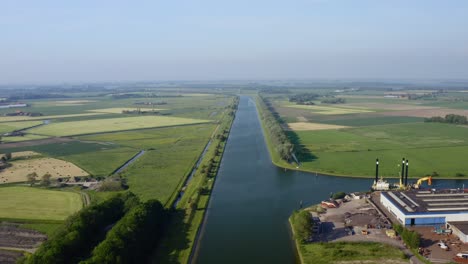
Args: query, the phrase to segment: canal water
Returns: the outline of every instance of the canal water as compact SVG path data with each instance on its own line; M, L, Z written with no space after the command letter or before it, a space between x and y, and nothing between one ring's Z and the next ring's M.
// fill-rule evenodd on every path
M362 179L339 177L334 177L294 171L283 171L272 164L264 139L255 104L251 97L241 96L238 110L231 131L211 198L206 218L194 258L194 262L200 264L239 263L278 263L282 264L297 263L294 245L291 239L288 218L292 211L299 208L301 200L305 206L318 203L322 200L327 198L331 192L344 191L367 191L372 183L372 179ZM461 188L463 183L468 187L468 181L439 181L439 187L457 187Z

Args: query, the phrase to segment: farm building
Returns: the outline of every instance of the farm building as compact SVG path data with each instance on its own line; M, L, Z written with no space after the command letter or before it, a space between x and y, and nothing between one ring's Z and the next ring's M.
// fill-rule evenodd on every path
M463 190L456 189L446 190L437 190L415 190L400 192L395 191L381 192L380 202L393 216L397 218L400 223L406 226L415 225L444 225L453 223L453 226L460 226L460 233L467 232L468 226L468 222L460 223L468 220L468 193ZM456 233L455 228L453 233Z

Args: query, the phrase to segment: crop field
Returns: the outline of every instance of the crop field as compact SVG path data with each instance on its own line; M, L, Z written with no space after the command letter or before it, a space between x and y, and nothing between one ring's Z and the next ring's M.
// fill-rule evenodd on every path
M13 152L18 151L33 150L44 155L62 160L68 161L78 166L87 172L94 176L107 176L138 152L140 150L135 148L122 146L111 142L91 142L85 141L69 140L69 141L45 144L44 145L30 146L3 149L1 152Z
M73 176L88 176L89 174L85 171L73 164L69 162L57 159L51 158L37 158L33 159L21 160L11 162L12 166L7 168L0 171L0 184L18 182L23 182L27 180L26 175L34 172L40 177L36 180L40 180L41 176L47 173L51 174L53 178Z
M14 122L0 123L0 135L9 132L13 132L13 131L22 129L38 125L42 124L42 121L25 121L23 122Z
M297 122L293 123L288 123L287 126L289 130L298 131L303 131L322 130L337 129L348 128L345 126L336 125L324 124L317 123L301 122Z
M30 220L64 220L70 215L81 209L83 205L81 197L78 193L62 191L55 191L29 187L16 187L4 187L0 188L0 218Z
M337 107L333 106L315 105L301 105L291 104L287 104L283 106L285 107L296 108L300 109L309 110L312 112L319 114L326 115L338 115L345 114L364 113L373 112L373 110L367 109L363 107Z
M133 108L110 108L100 109L88 110L89 112L106 113L122 114L123 111L135 111L138 109L135 107ZM142 111L152 111L152 110L157 111L166 110L164 109L159 109L155 108L155 109L147 107L141 107Z
M102 113L82 113L80 114L76 114L60 115L40 116L35 117L23 116L0 116L0 122L23 121L38 120L58 119L59 118L82 117L98 115L102 115Z
M468 169L463 160L468 154L468 137L467 128L454 126L447 124L420 123L357 127L348 129L320 131L296 131L293 139L297 144L308 150L299 157L303 162L303 169L341 175L371 176L375 173L373 164L376 157L381 160L380 170L383 176L392 177L398 177L399 170L397 166L403 157L410 159L410 177L419 177L436 172L442 177L459 177L463 175L468 175Z
M31 133L42 135L55 136L66 136L88 134L139 129L182 125L203 123L210 122L207 120L160 116L144 116L140 117L133 117L117 118L99 119L84 121L53 123L49 125L40 127L30 130Z

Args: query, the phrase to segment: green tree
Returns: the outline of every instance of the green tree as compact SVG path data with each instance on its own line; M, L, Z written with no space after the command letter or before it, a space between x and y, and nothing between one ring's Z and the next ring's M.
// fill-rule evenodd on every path
M49 186L51 183L51 179L52 175L48 173L47 173L43 175L41 179L41 185L45 186Z
M32 172L34 173L30 173L26 175L27 181L30 185L31 186L33 186L36 182L36 180L38 176L36 172Z

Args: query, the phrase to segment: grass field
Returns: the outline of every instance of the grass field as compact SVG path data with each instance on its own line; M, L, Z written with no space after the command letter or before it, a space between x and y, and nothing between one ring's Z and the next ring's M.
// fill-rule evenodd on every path
M23 182L27 180L26 175L35 172L40 177L36 180L40 180L41 176L47 173L51 174L53 178L63 177L78 176L88 176L89 174L85 171L78 167L72 163L65 161L57 159L51 158L35 158L33 159L20 160L11 162L12 166L7 168L0 171L0 184L18 182Z
M148 128L172 126L192 124L210 122L206 120L185 118L158 116L142 116L140 117L110 118L106 119L97 119L93 120L69 122L53 123L49 125L40 127L30 130L31 133L42 135L55 136L66 136L98 133L129 130Z
M30 127L42 124L42 121L26 121L22 122L14 122L0 123L0 135L5 133Z
M102 115L102 113L82 113L78 114L59 115L39 116L35 117L21 116L0 116L0 122L21 121L40 120L57 119L61 118L80 117L84 117L98 115Z
M81 209L83 204L80 195L72 192L56 191L27 187L2 187L0 190L0 218L16 219L47 220L63 220L73 213Z
M345 126L354 126L352 127L361 126L386 125L391 124L396 124L411 123L422 122L423 118L414 117L400 116L387 116L365 117L360 117L358 116L350 118L342 118L340 115L335 118L331 119L322 119L318 122L326 124L331 124Z
M36 135L30 134L26 134L23 136L17 136L7 137L3 137L2 140L4 143L19 142L25 141L42 139L49 138L48 136Z
M134 111L138 109L135 107L131 108L110 108L100 109L88 110L89 112L106 113L122 114L123 111ZM154 109L146 107L141 107L140 109L143 111L156 111L165 110L163 109L158 109L156 108Z
M468 155L468 137L467 128L446 124L424 123L409 123L407 124L400 124L360 127L348 129L320 131L299 131L289 134L295 142L308 150L299 156L303 164L303 169L333 174L356 176L372 176L374 172L373 161L378 157L381 161L380 171L383 176L398 177L399 168L396 167L400 160L404 157L410 160L410 177L419 177L436 172L442 177L455 177L461 174L468 175L468 170L463 159Z
M384 264L397 264L408 263L408 261L401 250L391 246L377 243L365 242L338 242L334 243L320 243L300 244L299 249L303 259L303 263L325 264L336 263L344 264L349 263Z
M203 149L215 127L215 124L202 124L198 125L160 128L156 129L141 130L84 136L79 137L79 139L89 141L101 141L105 140L110 141L119 146L134 149L133 155L138 151L143 149L147 150L145 154L139 158L136 162L129 166L122 174L127 177L130 190L138 195L142 200L153 199L159 199L163 204L169 201L176 188L190 171L193 165ZM96 159L90 158L90 160L103 160L105 158L96 153ZM80 160L82 156L87 154L83 153L74 157L76 161ZM94 167L96 168L100 165L97 161ZM84 164L82 168L88 168Z

